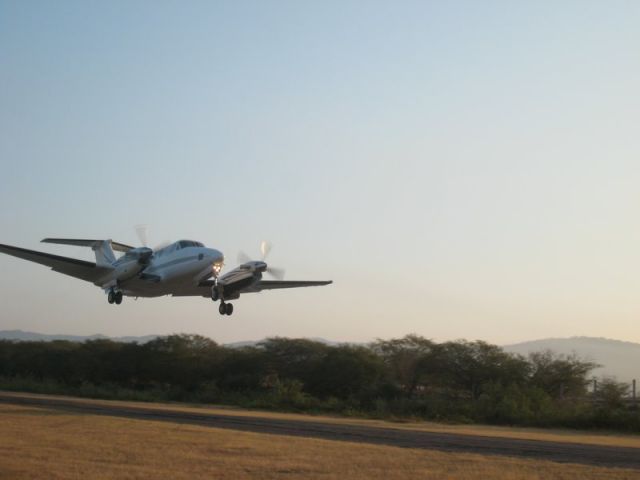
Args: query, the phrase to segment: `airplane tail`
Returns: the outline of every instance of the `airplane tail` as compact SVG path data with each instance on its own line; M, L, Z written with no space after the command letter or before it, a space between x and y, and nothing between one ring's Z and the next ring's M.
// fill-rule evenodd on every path
M115 255L111 246L111 240L103 240L97 242L91 247L95 254L96 260L96 265L102 267L111 266L116 260Z
M106 240L69 239L50 238L46 238L41 241L47 243L62 244L66 245L83 246L91 247L95 254L96 260L96 265L99 267L110 267L116 260L114 250L125 252L133 248L127 245L111 241L110 239Z

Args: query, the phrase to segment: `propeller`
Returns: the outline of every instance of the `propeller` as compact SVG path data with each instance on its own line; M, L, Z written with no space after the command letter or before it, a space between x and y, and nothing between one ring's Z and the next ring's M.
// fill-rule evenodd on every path
M277 280L282 280L284 279L285 271L284 269L275 267L270 267L268 266L266 270L267 274L268 273Z
M154 251L164 247L158 246L153 249L148 246L148 235L147 233L148 229L147 225L143 224L139 224L134 227L138 238L142 246L134 249L138 256L138 262L142 265L147 266L150 262L154 254Z
M147 229L147 225L140 224L135 226L135 230L138 238L141 244L145 247L149 246L148 245Z
M171 243L170 241L166 240L155 246L154 251L162 249L170 245Z
M145 224L139 224L135 226L135 230L138 238L140 242L143 246L148 248L148 226ZM155 246L152 250L154 251L159 250L167 246L172 242L165 241Z
M262 255L262 259L264 262L266 258L271 250L272 247L270 243L264 240L262 240L260 246L260 250Z
M262 262L266 267L264 271L268 273L273 277L278 280L282 280L285 274L285 270L281 268L274 267L270 267L266 262L266 258L271 250L272 246L269 242L263 240L260 245L261 259ZM245 252L241 251L238 254L238 264L245 264L253 261Z

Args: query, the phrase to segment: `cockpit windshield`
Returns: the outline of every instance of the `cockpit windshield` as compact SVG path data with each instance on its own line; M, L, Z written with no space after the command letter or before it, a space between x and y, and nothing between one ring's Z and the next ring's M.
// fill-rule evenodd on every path
M175 251L183 248L192 247L205 247L202 243L194 241L186 240L182 240L171 244L161 249L155 251L155 256L161 256L165 254L168 254Z
M179 248L196 247L205 247L202 243L194 241L186 240L182 240L178 242L177 241Z

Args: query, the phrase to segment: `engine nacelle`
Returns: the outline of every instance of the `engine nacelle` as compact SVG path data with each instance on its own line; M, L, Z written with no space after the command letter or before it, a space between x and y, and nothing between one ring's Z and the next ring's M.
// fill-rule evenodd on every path
M127 260L136 259L140 265L147 266L150 262L153 255L153 250L147 247L138 247L130 250L124 255L123 259Z
M140 274L146 267L146 265L141 265L136 257L123 262L118 262L113 270L100 280L100 284L105 285L118 285Z

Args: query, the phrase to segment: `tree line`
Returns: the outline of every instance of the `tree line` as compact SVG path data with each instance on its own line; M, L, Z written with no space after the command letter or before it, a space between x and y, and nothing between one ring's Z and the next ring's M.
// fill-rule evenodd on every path
M640 413L620 401L623 391L620 384L610 380L601 381L597 402L588 391L590 372L598 365L574 356L557 355L549 351L534 353L526 357L506 352L499 347L482 341L455 341L438 343L417 335L388 340L379 340L367 345L331 345L306 339L271 338L252 346L237 348L220 345L206 337L182 334L160 337L143 344L118 342L109 340L33 342L0 341L0 388L110 398L235 404L250 407L374 416L379 417L417 418L447 421L587 428L609 428L640 431Z

